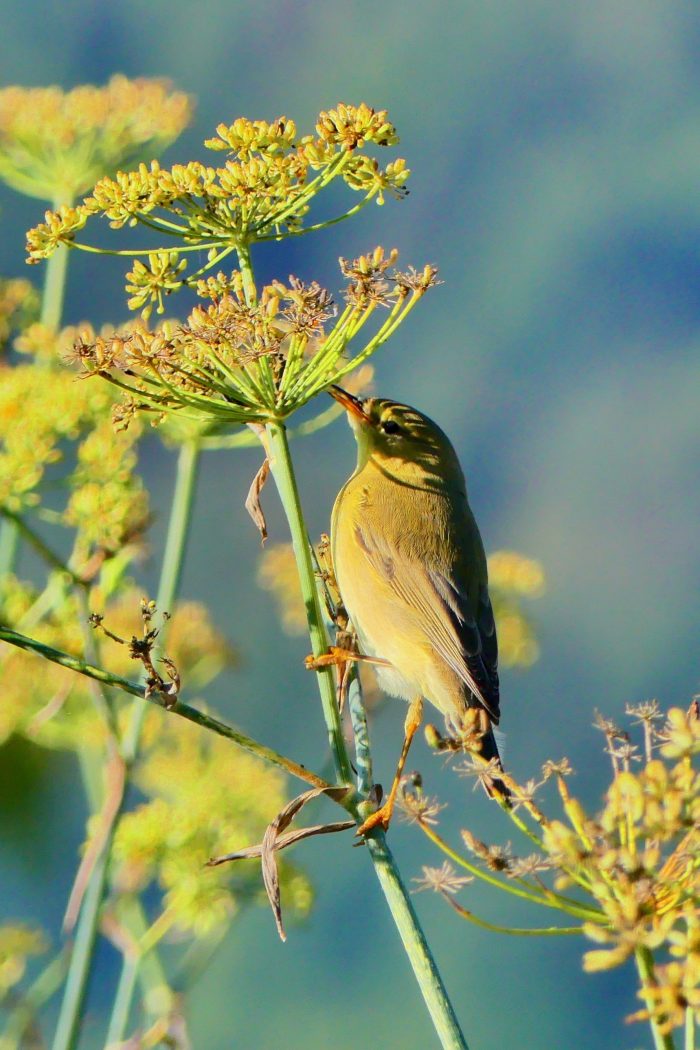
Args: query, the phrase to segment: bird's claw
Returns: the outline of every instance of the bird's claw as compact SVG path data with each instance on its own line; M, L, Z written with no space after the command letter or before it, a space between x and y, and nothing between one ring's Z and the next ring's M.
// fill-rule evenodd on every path
M375 828L381 826L384 831L388 831L394 807L387 802L381 807L373 813L368 816L356 831L356 836L364 836Z
M305 658L305 666L307 670L319 670L331 666L341 666L352 661L357 661L358 657L357 653L350 650L341 648L336 646L331 646L327 652L317 656L310 654Z

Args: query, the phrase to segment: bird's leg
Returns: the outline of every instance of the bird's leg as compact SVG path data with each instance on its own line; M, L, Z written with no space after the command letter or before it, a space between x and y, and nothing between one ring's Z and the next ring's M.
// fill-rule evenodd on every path
M367 818L359 828L356 834L363 835L380 824L387 831L391 819L399 786L413 737L419 728L422 720L423 710L423 696L417 696L410 704L404 727L404 740L395 775L389 795L385 803L376 811Z

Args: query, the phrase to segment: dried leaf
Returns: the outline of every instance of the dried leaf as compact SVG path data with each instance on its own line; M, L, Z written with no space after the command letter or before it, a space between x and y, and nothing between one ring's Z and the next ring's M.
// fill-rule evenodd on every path
M261 541L263 544L268 535L265 517L260 502L260 494L265 484L269 474L270 466L269 460L266 458L252 481L245 503L245 507L259 531L261 536Z
M356 825L352 820L313 826L282 834L300 810L310 801L324 794L336 801L340 802L350 789L346 787L313 788L292 799L268 826L261 843L233 854L211 859L206 866L214 866L229 861L252 858L260 856L263 880L280 938L285 941L286 935L282 921L281 904L278 871L275 853L294 843L311 836L346 830Z
M275 848L278 852L302 840L316 835L332 833L347 830L356 826L355 820L344 821L304 827L278 837ZM213 867L225 863L245 859L252 859L262 856L262 843L242 849L242 850L211 859L207 862L206 867Z

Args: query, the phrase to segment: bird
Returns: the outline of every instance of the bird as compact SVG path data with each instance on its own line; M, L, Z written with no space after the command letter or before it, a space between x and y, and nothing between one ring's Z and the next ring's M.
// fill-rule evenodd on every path
M388 829L411 740L421 725L424 699L444 714L447 726L460 738L471 729L470 748L486 768L483 781L488 793L507 801L510 793L497 774L503 770L493 728L500 720L497 634L488 587L487 560L478 527L469 505L464 475L452 444L439 426L413 407L377 396L361 399L335 385L328 392L345 409L358 445L357 467L336 497L331 520L331 556L340 595L358 638L361 654L373 661L382 691L409 701L402 751L387 801L364 821L357 833L363 835L379 825Z

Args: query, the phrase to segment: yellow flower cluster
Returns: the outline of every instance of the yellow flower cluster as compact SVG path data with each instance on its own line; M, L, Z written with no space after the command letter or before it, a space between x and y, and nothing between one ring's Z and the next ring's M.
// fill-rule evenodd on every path
M434 828L441 805L423 793L421 775L413 774L403 780L400 797L403 810L447 856L490 885L576 919L577 926L525 930L492 925L451 899L464 880L454 881L449 869L429 868L419 887L437 890L459 915L479 926L501 932L539 934L583 933L600 946L584 954L584 968L590 972L609 970L635 957L644 1008L627 1019L651 1021L656 1046L666 1045L662 1037L676 1027L700 1022L700 777L696 766L700 749L700 698L696 698L687 712L671 708L665 720L656 700L627 707L627 712L643 730L643 756L627 731L597 714L595 724L604 734L614 773L602 811L592 817L570 793L566 779L573 772L567 759L545 762L541 779L519 784L507 771L499 773L510 792L510 804L502 807L530 847L533 840L541 851L517 857L509 845L488 844L462 828L462 841L478 863L457 854ZM547 782L556 783L565 819L550 819L534 798ZM479 775L483 767L464 763L452 766L459 775ZM553 888L542 878L543 871L553 873ZM527 826L527 819L535 821L536 831ZM573 885L577 894L561 893Z
M545 585L544 571L541 563L512 550L500 550L491 554L488 559L489 585L503 592L519 596L533 598L539 597L544 593Z
M285 804L283 775L256 759L239 752L232 756L230 742L175 719L156 718L159 731L139 764L135 780L148 799L121 819L114 844L115 892L138 893L155 882L162 894L163 922L196 937L207 935L227 921L244 901L258 896L259 874L257 865L204 867L210 857L244 847L260 838L265 827ZM308 881L288 864L279 865L283 890L293 910L304 915L313 901Z
M274 595L285 632L291 635L305 634L307 621L305 608L301 592L295 558L291 544L280 543L268 545L259 560L257 578L260 586Z
M231 126L218 125L217 136L204 143L214 151L228 151L230 156L223 167L213 168L195 162L164 169L156 162L98 180L91 195L77 208L68 207L47 213L45 222L28 233L29 262L35 262L50 255L60 243L69 243L90 217L102 214L114 228L144 220L170 234L178 234L189 243L231 246L237 238L249 242L278 236L282 230L299 230L312 198L335 177L342 177L351 188L381 201L386 191L401 197L409 173L403 161L398 159L382 170L373 158L357 152L368 145L389 146L399 141L384 111L378 112L363 104L358 107L340 105L337 109L321 113L317 126L319 137L297 136L294 122L283 117L271 123L238 119ZM160 212L170 211L176 221L166 220ZM114 166L104 164L97 177Z
M522 606L522 599L538 598L544 591L545 583L544 571L540 563L517 552L509 550L499 550L488 557L489 585L498 632L499 662L504 666L530 666L539 658L539 648L533 628Z
M85 561L94 548L109 555L115 553L126 545L140 540L150 520L148 496L141 479L135 472L137 458L133 446L139 434L138 427L128 433L116 431L107 417L97 422L77 448L77 466L70 478L71 494L62 517L64 523L78 530L78 543Z
M395 145L398 141L395 129L387 119L386 110L377 111L363 103L356 107L340 104L336 108L320 114L316 127L320 140L333 145L339 145L350 152L370 141L383 146Z
M29 320L36 312L38 308L38 296L36 291L29 281L22 279L0 279L0 350L7 344L13 331L26 326Z
M26 970L27 962L30 957L42 954L48 949L44 936L39 930L18 924L6 924L0 927L0 1003L7 994L22 978Z
M49 465L63 459L66 465L65 480L70 493L66 507L58 514L58 522L77 529L74 553L75 565L85 564L96 550L108 555L140 538L149 520L147 493L135 472L136 458L133 448L141 430L137 427L128 434L115 433L108 420L115 397L109 386L77 383L75 371L62 368L47 368L38 363L0 368L0 506L15 514L41 503L41 482ZM34 325L18 341L24 352L36 352L38 358L53 362L57 347L67 334L51 338L41 326ZM72 339L75 329L67 330Z
M40 498L36 490L47 465L61 458L60 442L66 438L75 438L90 421L108 412L113 397L108 388L76 383L75 373L67 371L51 371L31 365L20 365L16 367L0 366L0 504L15 512L38 502Z
M653 1002L643 988L646 1007L635 1019L653 1016L662 1032L684 1023L685 1008L690 1005L700 1020L700 932L697 926L700 900L700 777L693 761L700 752L700 721L693 707L689 713L673 708L662 730L653 729L648 738L646 763L635 773L629 765L636 749L630 746L626 733L602 721L616 773L601 813L592 818L569 793L561 777L557 777L567 821L551 821L544 825L543 843L547 853L560 870L559 888L574 882L585 887L601 910L607 924L588 922L584 926L585 933L602 947L586 952L583 965L588 972L613 968L641 951L655 954L655 977L651 985ZM649 726L658 715L649 708L639 715ZM664 949L671 960L658 959L658 953ZM662 755L655 758L652 747Z
M165 80L130 79L115 75L104 88L86 84L65 93L57 87L41 88L8 87L0 92L0 178L17 191L49 201L71 202L84 193L104 174L135 163L144 155L161 151L177 137L190 120L192 106L189 98L181 92L173 92Z

